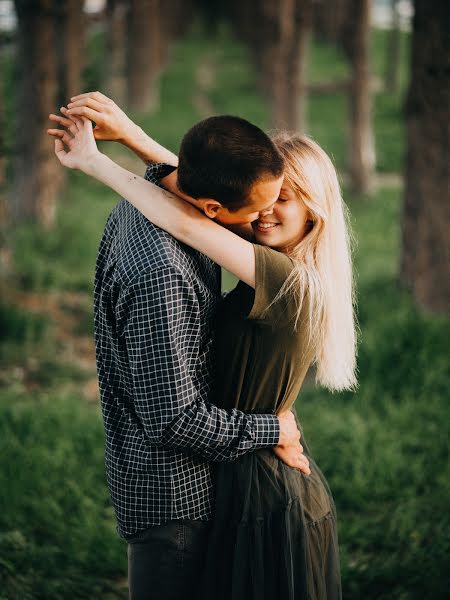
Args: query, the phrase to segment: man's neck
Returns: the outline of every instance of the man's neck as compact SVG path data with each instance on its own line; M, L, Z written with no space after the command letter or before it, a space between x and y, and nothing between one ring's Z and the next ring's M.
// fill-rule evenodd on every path
M178 185L178 178L177 169L176 169L161 180L161 183L164 187L166 189L189 203L199 210L202 210L200 205L198 201L191 197L183 193L180 189Z

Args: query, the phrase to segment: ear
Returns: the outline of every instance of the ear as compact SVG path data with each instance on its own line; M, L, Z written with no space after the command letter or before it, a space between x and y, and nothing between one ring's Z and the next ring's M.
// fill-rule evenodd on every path
M215 219L220 210L223 208L220 202L213 199L204 199L202 202L202 208L205 215L212 219Z

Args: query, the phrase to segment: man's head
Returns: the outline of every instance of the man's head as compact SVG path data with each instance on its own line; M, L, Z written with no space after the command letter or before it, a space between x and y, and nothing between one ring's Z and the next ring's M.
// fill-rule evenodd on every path
M232 116L214 116L201 121L192 127L183 138L179 152L178 185L181 191L197 200L200 208L209 216L224 224L251 222L271 210L278 197L283 179L283 158L271 140L261 129L241 118Z

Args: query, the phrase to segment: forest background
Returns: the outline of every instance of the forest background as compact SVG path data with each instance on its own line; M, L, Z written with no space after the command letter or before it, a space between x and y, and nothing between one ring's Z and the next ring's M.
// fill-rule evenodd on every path
M99 89L113 98L154 138L176 152L182 135L193 123L211 114L236 113L269 130L284 128L308 132L329 152L338 168L357 243L355 251L360 337L358 356L359 388L356 393L331 394L314 385L314 372L309 375L296 404L312 452L329 481L338 509L344 599L437 599L446 597L448 586L448 355L449 324L448 183L448 16L445 2L344 0L231 0L225 3L204 0L0 1L0 195L1 199L0 296L0 599L126 599L126 544L118 538L104 474L104 440L95 367L92 314L92 290L96 251L107 216L119 199L114 193L77 172L64 172L53 155L53 145L46 135L47 117L75 93ZM102 142L101 149L138 174L146 167L121 145ZM224 273L224 287L233 286L233 279Z

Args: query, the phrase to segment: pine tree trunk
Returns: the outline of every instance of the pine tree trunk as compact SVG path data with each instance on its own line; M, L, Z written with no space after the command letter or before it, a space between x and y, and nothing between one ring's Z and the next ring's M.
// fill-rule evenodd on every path
M445 0L436 0L432 3L427 0L416 0L413 26L411 80L406 106L408 147L406 166L406 184L403 213L402 250L400 281L411 290L418 304L432 312L450 313L450 237L447 232L450 220L449 183L449 164L450 82L448 74L448 58L450 51L448 4Z
M56 196L61 183L61 168L54 154L54 142L44 131L49 126L48 113L56 111L57 85L56 43L54 24L54 5L52 0L39 0L31 4L25 0L15 0L16 11L18 18L18 35L17 117L16 147L14 165L14 178L9 201L9 212L14 221L32 220L51 227L55 219Z
M304 130L306 126L306 70L312 22L312 5L310 0L283 0L276 5L266 0L263 21L260 26L265 33L260 54L264 57L260 64L265 82L264 87L268 95L271 108L271 126L277 128L286 128L292 130Z
M142 111L155 111L159 106L159 85L158 76L160 66L159 62L161 54L160 47L161 41L160 18L160 0L131 0L129 13L128 54L128 104L132 109Z
M85 53L85 16L83 10L83 3L76 0L54 0L54 13L56 33L55 39L56 45L55 51L58 68L58 106L64 106L68 103L71 96L83 92L82 85L83 58Z
M66 74L64 82L67 99L74 95L82 92L82 80L83 58L85 54L85 20L83 10L83 3L78 0L65 0L66 9L65 14L64 33L65 47L64 57Z
M123 0L108 0L107 9L107 48L108 54L106 84L106 93L120 106L125 106L126 100L126 63L127 17L128 3Z
M401 34L400 27L400 17L398 9L399 0L391 0L392 21L388 41L386 55L385 85L387 90L394 92L398 91L399 81L400 53Z
M374 137L372 125L372 105L370 85L370 62L369 57L370 35L370 0L353 0L351 8L351 28L345 35L351 35L352 39L348 41L347 49L352 71L352 77L349 96L350 118L350 137L349 160L350 179L353 190L359 192L368 192L371 188L375 165L375 154Z
M307 130L307 70L309 62L311 37L312 33L312 2L309 0L297 0L295 9L294 26L294 34L291 47L286 75L287 80L290 81L289 72L293 75L291 81L291 89L288 95L289 105L289 128L303 132Z

